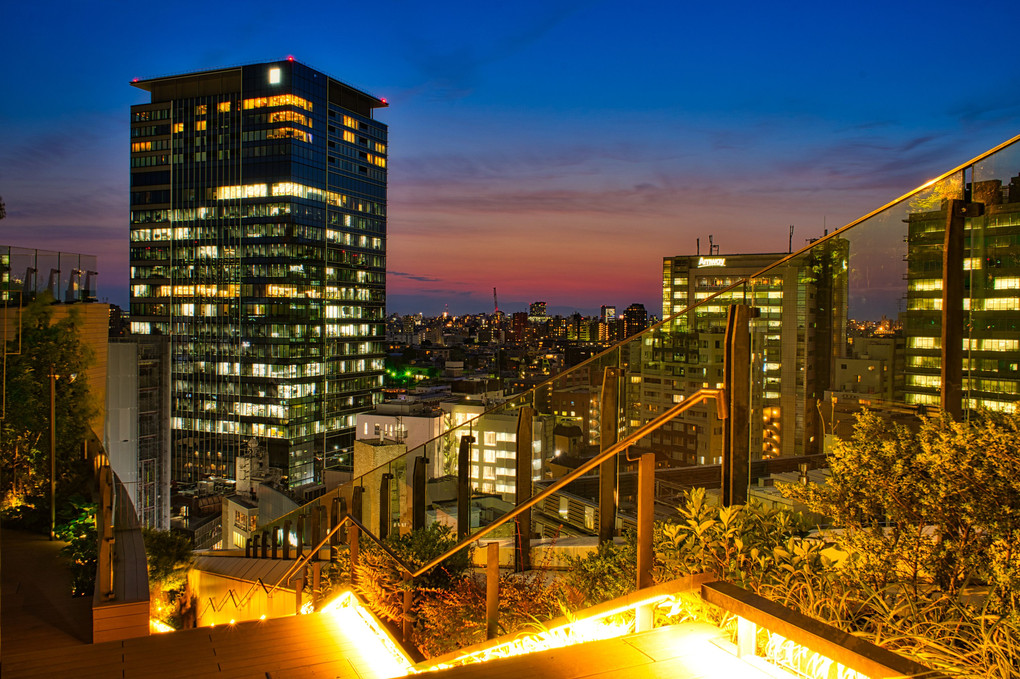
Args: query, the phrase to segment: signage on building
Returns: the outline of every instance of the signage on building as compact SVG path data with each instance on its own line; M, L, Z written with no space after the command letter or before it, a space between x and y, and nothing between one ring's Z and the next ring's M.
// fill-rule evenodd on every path
M725 258L699 257L697 267L701 268L708 267L725 267Z

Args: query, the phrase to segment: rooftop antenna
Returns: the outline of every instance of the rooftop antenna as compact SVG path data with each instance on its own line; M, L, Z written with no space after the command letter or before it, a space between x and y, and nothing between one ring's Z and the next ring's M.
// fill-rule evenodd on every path
M0 196L0 219L4 219L6 216L6 211L5 204L2 198L2 196Z
M794 225L789 225L789 238L788 253L792 253L792 246L794 231Z
M697 255L700 256L700 238L698 238L696 239L697 249Z
M709 254L710 256L715 253L713 241L713 236L711 233L709 236Z

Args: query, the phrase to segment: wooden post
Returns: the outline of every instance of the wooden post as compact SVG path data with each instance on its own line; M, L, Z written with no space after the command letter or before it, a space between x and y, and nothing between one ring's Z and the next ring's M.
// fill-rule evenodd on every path
M279 536L280 534L281 528L279 526L272 528L271 537L271 558L275 560L278 559Z
M300 616L303 602L304 578L297 578L294 580L295 588L295 614Z
M290 560L290 537L291 519L284 520L283 535L283 560Z
M245 543L245 558L252 558L252 548L253 538L251 537L247 537Z
M637 505L637 588L641 589L651 586L652 582L651 573L654 561L653 546L654 512L655 454L650 452L642 454L639 461Z
M458 457L457 509L457 532L458 538L467 537L470 533L470 508L471 494L469 472L470 445L476 441L475 437L468 435L461 435Z
M533 455L533 423L536 411L532 406L524 406L519 409L516 442L515 504L520 506L532 497L532 479L534 472L532 463ZM530 508L518 515L514 523L515 529L515 572L530 570L531 512Z
M654 563L653 541L654 519L655 454L650 452L641 455L639 462L637 504L637 562L636 566L637 590L652 586L652 570ZM652 606L641 606L636 611L636 631L649 631L652 626Z
M267 559L269 554L269 535L267 530L263 530L261 533L261 537L260 541L261 545L261 555L260 553L262 559Z
M721 495L723 506L746 504L749 479L750 427L750 335L749 327L750 308L746 305L730 305L728 310L724 357L724 389L728 401L727 418L723 428L724 434Z
M350 563L351 582L355 583L359 557L359 536L360 532L358 526L354 525L349 525L347 529L348 535L348 544Z
M312 576L312 600L314 609L318 611L321 593L321 575L322 563L318 562L313 565Z
M498 606L499 584L499 543L494 541L487 544L486 579L486 605L487 639L494 639L498 634Z
M412 506L412 530L419 530L425 528L426 506L427 502L426 489L426 474L428 459L422 455L415 458L413 473L411 498Z
M616 519L618 504L618 456L602 463L599 467L599 544L613 540L616 532ZM623 370L617 367L606 367L603 376L603 383L600 402L600 450L604 451L617 443L619 432L619 386Z
M404 580L405 588L403 592L402 609L402 639L405 645L410 643L412 632L411 610L413 601L412 581L409 574L404 574Z

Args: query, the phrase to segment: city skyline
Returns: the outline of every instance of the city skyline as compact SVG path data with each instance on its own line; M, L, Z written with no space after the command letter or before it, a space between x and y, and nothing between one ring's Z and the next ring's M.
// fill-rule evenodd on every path
M393 130L389 206L388 313L491 312L494 286L506 311L543 298L553 310L592 313L602 304L657 306L661 257L705 251L710 233L723 253L784 251L790 223L795 225L794 248L911 189L944 167L1014 135L1020 88L1005 42L991 40L983 49L980 69L947 47L962 34L981 34L989 17L1009 12L1007 3L986 3L981 10L950 17L948 2L914 7L856 6L852 17L837 8L767 9L749 5L688 9L654 4L624 13L609 3L521 5L499 9L456 4L421 9L394 4L346 9L337 19L378 29L352 32L339 46L301 38L301 30L319 36L324 29L267 4L201 8L209 33L171 33L160 9L139 6L127 12L61 3L50 7L18 5L8 10L7 59L11 97L1 102L0 192L7 204L6 243L96 254L101 258L100 296L126 307L128 198L126 163L129 106L145 99L127 83L132 79L282 58L292 52L301 62L388 98L392 106L380 119ZM181 5L174 13L190 17L198 5Z

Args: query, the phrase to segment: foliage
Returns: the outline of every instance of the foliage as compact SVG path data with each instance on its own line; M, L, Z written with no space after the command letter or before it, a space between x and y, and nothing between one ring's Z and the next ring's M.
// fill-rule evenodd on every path
M434 657L486 640L486 587L484 579L468 576L456 579L447 587L421 590L415 609L415 625L413 629L412 640L425 657ZM561 612L559 588L546 584L539 573L525 574L502 574L499 579L499 608L498 623L500 635L516 632L543 620L548 620Z
M1020 435L1020 416L985 413L971 422L955 422L946 414L924 419L917 431L887 423L874 413L862 413L851 439L838 442L829 459L831 475L824 487L783 487L782 491L832 519L841 532L839 542L850 555L843 569L849 577L879 591L894 585L909 587L915 597L932 590L955 598L969 585L980 584L990 586L991 606L998 612L1016 611L1020 590L1020 460L1016 453Z
M636 589L636 535L629 531L622 543L611 541L600 544L595 551L581 557L567 556L565 560L567 564L567 569L563 579L565 601L571 610L594 605L624 595Z
M8 348L6 387L6 410L0 434L0 476L4 509L22 517L27 511L44 512L48 506L49 454L49 422L50 374L61 376L55 382L57 495L59 507L72 495L85 492L90 475L80 451L97 408L90 396L86 371L92 360L90 349L80 340L81 313L73 307L66 317L55 322L51 296L44 294L23 309L21 340L11 339ZM33 523L43 527L49 522L37 518Z
M777 578L785 582L800 578L829 565L829 560L823 552L832 545L828 542L804 538L805 527L800 516L785 510L767 508L757 502L727 507L714 506L707 502L704 489L695 489L688 494L686 504L679 507L680 521L661 525L655 537L657 561L655 579L661 582L692 574L709 571L739 586L755 590Z
M178 629L182 626L183 610L191 603L187 585L187 574L194 561L191 539L185 534L173 531L161 531L150 529L143 529L148 571L150 598L150 615Z
M146 554L150 588L169 589L182 589L187 579L188 572L194 561L191 539L184 533L172 531L162 531L145 528L143 532Z
M374 611L385 619L395 622L402 619L403 593L409 585L405 584L403 571L387 553L373 542L364 540L361 544L355 587ZM450 527L436 523L405 535L387 537L386 544L409 568L416 569L443 553L455 544L457 540ZM446 588L466 571L470 564L470 552L466 549L459 552L428 572L417 578L411 586L413 590Z
M72 579L72 596L92 596L94 591L98 557L98 535L96 521L96 504L86 503L80 498L74 498L65 509L66 521L58 524L55 534L58 539L67 543L60 552L69 559Z

